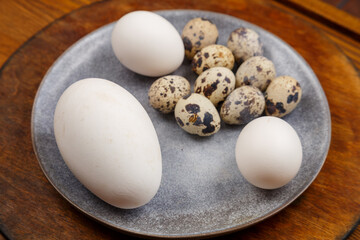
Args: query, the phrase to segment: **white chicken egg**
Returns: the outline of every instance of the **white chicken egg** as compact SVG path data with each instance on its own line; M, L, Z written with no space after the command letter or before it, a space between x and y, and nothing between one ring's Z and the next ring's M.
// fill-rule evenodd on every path
M129 69L137 73L142 75L154 77L166 75L176 70L183 62L185 50L183 42L180 35L172 24L164 18L154 13L146 11L135 11L125 15L116 23L112 33L112 37L111 41L113 50L116 56L123 65Z
M302 160L302 146L299 138L292 126L282 119L275 117L260 117L247 124L241 132L236 143L236 159L239 170L246 180L257 187L265 189L274 189L282 187L295 177L299 170Z
M146 111L133 95L118 85L108 80L92 78L78 81L67 88L61 96L56 106L54 118L54 131L57 145L66 164L78 180L95 195L113 206L126 209L139 207L150 201L156 193L160 184L162 172L162 162L159 142L153 125Z

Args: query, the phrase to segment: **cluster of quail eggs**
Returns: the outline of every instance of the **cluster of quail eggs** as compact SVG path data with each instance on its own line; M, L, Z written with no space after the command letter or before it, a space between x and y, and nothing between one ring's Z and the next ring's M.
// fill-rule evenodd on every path
M235 125L245 124L262 115L282 117L292 112L300 101L302 93L301 87L297 80L289 76L282 76L276 77L276 70L272 61L263 56L263 47L258 34L250 29L241 27L233 31L229 36L226 46L217 44L218 30L215 24L206 18L194 18L185 25L181 35L185 48L185 57L191 61L192 69L198 76L194 84L194 93L192 93L189 81L181 76L172 75L159 78L151 86L148 94L150 105L162 113L174 113L177 124L188 133L203 136L209 136L219 131L222 119L226 124ZM240 65L234 74L233 70L235 62Z

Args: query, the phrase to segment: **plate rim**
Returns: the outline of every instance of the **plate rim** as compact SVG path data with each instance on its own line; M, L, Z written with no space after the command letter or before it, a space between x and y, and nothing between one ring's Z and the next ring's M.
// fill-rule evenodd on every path
M45 81L56 64L62 60L63 56L76 47L79 41L97 33L99 31L116 23L116 21L111 22L101 26L86 34L77 40L69 47L59 55L46 72L43 77L37 89L34 99L31 114L31 137L33 149L37 160L43 173L48 181L62 197L76 209L92 219L112 229L125 234L138 237L148 237L154 239L165 238L169 239L202 238L207 238L219 236L232 233L249 227L262 221L278 213L288 206L306 191L320 173L325 163L330 148L331 142L332 125L330 109L326 95L319 80L311 67L308 63L293 47L276 35L269 31L257 25L237 17L223 13L211 11L192 9L171 9L167 10L159 10L151 11L158 14L172 12L200 13L207 14L213 14L228 18L232 18L236 20L240 20L265 32L285 45L292 50L295 55L302 61L310 71L310 73L314 78L321 91L319 91L323 99L327 114L326 120L329 127L327 133L328 139L326 139L327 144L319 170L314 174L309 182L296 194L289 200L282 205L263 216L247 223L209 232L200 232L192 234L183 235L175 234L169 234L163 235L151 233L146 233L132 230L117 226L109 222L104 221L96 216L93 215L84 210L66 196L51 180L39 158L35 141L34 128L35 108L40 92Z

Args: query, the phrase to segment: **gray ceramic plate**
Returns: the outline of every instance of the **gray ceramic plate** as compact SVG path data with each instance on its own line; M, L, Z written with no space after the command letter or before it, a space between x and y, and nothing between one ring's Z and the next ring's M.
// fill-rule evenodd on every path
M320 84L312 70L302 57L284 42L270 33L252 24L230 16L210 12L173 10L157 12L174 24L179 33L189 19L196 17L206 17L217 25L220 35L218 43L225 45L230 32L241 26L252 28L259 33L265 48L264 55L275 63L278 75L290 75L298 79L303 89L303 98L298 106L285 120L293 126L299 135L303 146L303 162L298 175L287 185L279 189L270 191L257 188L246 182L237 169L234 152L236 140L242 128L223 124L220 131L212 137L203 138L190 135L177 126L172 114L162 115L148 105L147 92L154 79L138 75L124 68L115 57L111 49L110 38L113 24L107 25L91 33L76 43L61 56L48 71L38 91L33 108L32 129L34 148L41 166L48 179L64 198L87 215L111 227L131 233L144 236L167 237L200 237L216 235L241 229L264 219L281 210L299 196L311 183L319 172L325 160L329 146L331 126L329 107L325 96ZM130 91L142 104L152 120L158 135L162 151L163 163L163 174L160 189L154 198L145 206L132 210L117 209L100 200L85 188L71 173L62 159L56 144L53 131L53 115L56 104L63 91L75 81L90 77L104 78L115 82ZM174 74L184 75L192 84L197 77L190 69L190 63L186 61Z

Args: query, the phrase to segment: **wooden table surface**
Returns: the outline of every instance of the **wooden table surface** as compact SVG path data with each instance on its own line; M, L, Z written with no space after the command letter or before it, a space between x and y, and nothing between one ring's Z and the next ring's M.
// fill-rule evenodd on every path
M32 106L36 91L46 71L63 51L86 34L107 23L114 21L127 12L139 9L151 10L170 9L201 9L225 13L253 23L277 35L298 51L312 67L322 85L329 102L332 121L332 138L328 156L321 172L308 189L296 200L278 214L244 230L222 237L226 239L344 239L360 239L359 232L350 233L356 227L360 219L360 82L359 74L355 67L360 67L360 24L359 19L324 2L293 0L289 1L241 0L200 0L196 1L184 0L147 1L133 0L114 1L74 0L56 1L44 0L0 1L0 179L0 239L130 239L134 238L110 229L90 219L78 211L57 193L42 172L32 148L30 126Z

